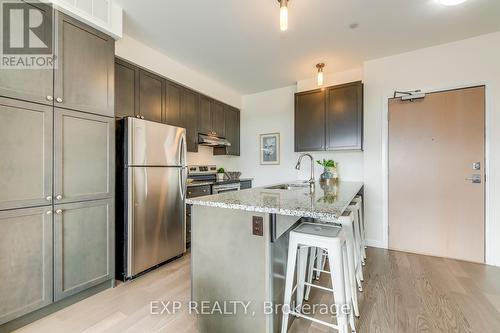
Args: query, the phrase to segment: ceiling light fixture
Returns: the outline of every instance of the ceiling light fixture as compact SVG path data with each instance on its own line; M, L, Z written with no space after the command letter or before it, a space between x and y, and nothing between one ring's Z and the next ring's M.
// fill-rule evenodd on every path
M468 0L438 0L439 3L446 6L455 6L463 3L467 1Z
M318 86L322 86L324 83L324 75L323 70L325 66L325 64L323 63L318 63L316 66L316 67L318 70L317 78L317 82Z
M280 4L280 30L282 31L286 31L288 28L288 0L278 0L278 1Z

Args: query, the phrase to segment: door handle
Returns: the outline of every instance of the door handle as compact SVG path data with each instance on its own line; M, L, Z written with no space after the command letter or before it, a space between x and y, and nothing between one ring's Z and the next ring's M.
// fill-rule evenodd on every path
M464 179L467 181L471 181L469 182L476 184L480 184L482 182L482 178L481 175L476 174L472 175L472 177Z
M61 97L57 97L56 100L56 102L61 103L63 102L63 99Z

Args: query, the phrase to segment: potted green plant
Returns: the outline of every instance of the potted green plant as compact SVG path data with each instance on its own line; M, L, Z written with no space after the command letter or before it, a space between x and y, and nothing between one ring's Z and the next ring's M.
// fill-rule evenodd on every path
M217 171L217 181L224 181L225 175L225 169L221 167Z
M323 159L322 161L317 159L317 163L322 166L323 166L324 170L324 171L320 176L320 180L323 181L338 181L337 164L335 161L328 159L330 160Z

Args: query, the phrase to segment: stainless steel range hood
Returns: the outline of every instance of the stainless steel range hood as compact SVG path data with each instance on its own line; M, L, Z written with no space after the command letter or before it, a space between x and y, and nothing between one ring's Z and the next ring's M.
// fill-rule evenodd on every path
M214 147L218 147L231 146L231 143L226 139L221 137L213 136L202 134L198 134L198 144L200 145Z

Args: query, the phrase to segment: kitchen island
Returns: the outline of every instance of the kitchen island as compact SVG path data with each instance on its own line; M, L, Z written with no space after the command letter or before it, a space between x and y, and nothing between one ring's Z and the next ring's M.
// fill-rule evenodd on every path
M281 316L279 311L270 312L282 303L283 297L289 232L303 219L336 222L352 200L362 189L363 184L359 182L340 182L334 185L315 184L314 191L310 190L309 184L293 182L290 183L256 188L190 199L186 202L192 205L191 246L192 250L192 300L200 313L198 320L200 332L250 332L254 333L279 332ZM204 305L206 311L201 311Z

